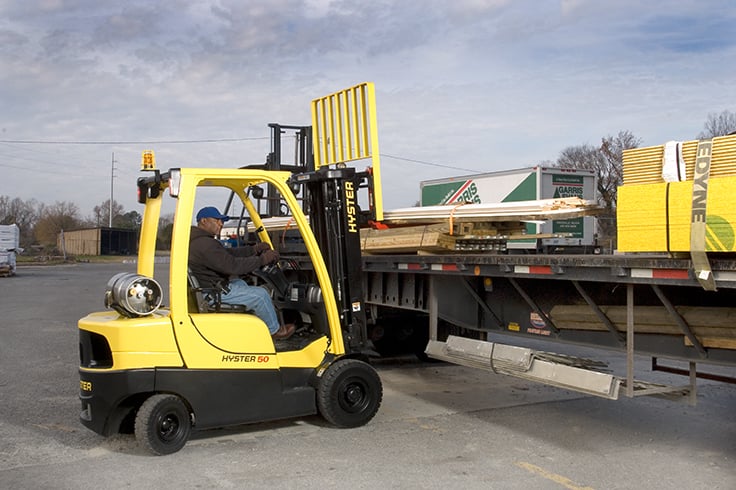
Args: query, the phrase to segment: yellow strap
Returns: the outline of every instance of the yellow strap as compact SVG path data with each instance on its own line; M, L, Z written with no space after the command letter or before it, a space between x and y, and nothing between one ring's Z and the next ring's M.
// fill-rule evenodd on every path
M468 203L463 201L461 202L460 202L455 206L453 208L450 212L449 217L449 234L451 237L454 233L453 231L454 223L454 215L456 210L460 207Z

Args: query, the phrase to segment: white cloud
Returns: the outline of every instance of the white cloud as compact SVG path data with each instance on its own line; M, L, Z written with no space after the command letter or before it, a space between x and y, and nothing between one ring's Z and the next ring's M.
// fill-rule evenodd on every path
M732 83L736 69L732 31L736 8L727 0L672 2L560 0L375 1L322 0L115 2L83 0L62 0L43 2L0 2L0 140L139 141L267 137L266 123L309 124L309 100L363 81L376 82L382 153L482 172L519 167L555 159L565 146L596 142L626 128L650 144L696 136L709 112L721 112L736 96ZM136 209L134 187L140 151L151 145L25 145L0 143L0 196L75 201L85 213L108 197L111 153L116 152L118 197L127 209ZM160 165L235 166L263 161L269 141L253 139L237 143L155 145ZM410 205L418 198L419 181L461 172L457 170L384 158L384 184L389 208Z

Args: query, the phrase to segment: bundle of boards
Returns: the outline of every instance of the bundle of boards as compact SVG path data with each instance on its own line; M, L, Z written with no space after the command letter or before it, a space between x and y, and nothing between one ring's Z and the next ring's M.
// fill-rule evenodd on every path
M617 219L618 223L618 250L625 252L691 252L698 249L708 252L736 252L736 242L734 238L736 226L736 207L733 203L733 197L736 193L736 135L713 138L710 142L691 141L678 143L676 158L683 172L678 172L679 178L665 180L667 160L665 156L667 145L626 150L623 155L623 184L618 191ZM702 243L693 239L692 224L705 219L705 237Z
M560 198L529 201L483 204L462 204L405 208L385 212L381 228L361 230L362 251L368 253L504 252L509 240L522 240L552 238L553 234L526 234L526 222L574 218L598 213L599 208L595 203L577 198Z

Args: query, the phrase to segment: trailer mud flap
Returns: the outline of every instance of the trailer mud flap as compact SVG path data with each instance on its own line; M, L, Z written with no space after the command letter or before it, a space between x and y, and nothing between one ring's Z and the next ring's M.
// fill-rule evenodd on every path
M527 348L453 336L449 336L446 342L430 340L425 351L429 357L465 366L484 369L497 373L513 376L613 400L618 399L621 379L613 375L593 370L586 366L601 366L599 364L587 359L548 353Z

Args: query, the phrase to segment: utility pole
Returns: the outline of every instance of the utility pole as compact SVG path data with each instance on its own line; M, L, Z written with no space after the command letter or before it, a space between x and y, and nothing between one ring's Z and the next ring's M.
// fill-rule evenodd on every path
M111 167L111 183L110 190L109 213L109 225L108 223L109 228L112 228L113 210L114 183L114 178L115 164L116 162L114 156L114 152L112 152Z

